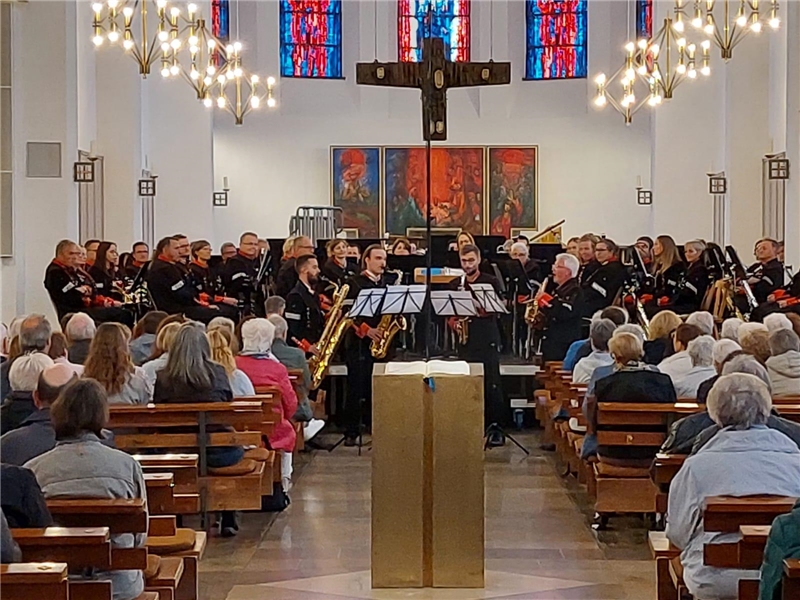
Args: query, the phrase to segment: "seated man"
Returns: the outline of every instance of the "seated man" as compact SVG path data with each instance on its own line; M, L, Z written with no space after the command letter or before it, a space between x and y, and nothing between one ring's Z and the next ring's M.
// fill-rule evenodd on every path
M53 522L51 515L47 507L43 493L32 471L23 467L2 463L0 467L0 505L11 528L40 528L52 526Z
M708 335L714 337L716 336L716 331L714 317L709 311L695 311L686 318L686 324L694 325L700 329L703 335Z
M303 350L290 346L285 342L288 330L288 324L284 318L276 314L272 314L267 318L275 327L275 337L272 347L272 352L275 356L287 369L302 370L302 384L297 388L298 396L298 407L293 417L294 421L304 423L304 441L309 441L321 430L325 423L322 419L314 419L313 412L308 396L311 384L311 376Z
M687 351L692 362L692 367L686 374L672 379L678 399L696 399L699 386L706 381L714 377L717 373L713 365L713 350L715 342L714 338L709 335L703 335L688 343Z
M723 338L716 341L712 350L713 365L716 372L715 376L701 383L697 391L697 403L705 404L709 391L721 373L725 363L733 357L743 353L738 343L730 339Z
M46 353L49 349L52 327L44 315L32 314L18 321L12 322L12 332L18 324L18 333L16 337L17 349L13 356L18 357L22 355L37 352ZM9 373L14 360L5 361L0 368L0 400L4 400L9 394L11 390L9 386Z
M272 295L266 299L265 304L266 316L277 315L283 317L286 305L286 301L282 296Z
M36 389L40 373L54 364L51 358L45 354L36 352L18 357L13 363L9 373L11 392L0 407L0 433L5 433L19 427L26 418L36 411L33 396L34 390Z
M697 600L738 598L738 580L743 579L758 579L758 572L711 567L704 564L704 546L708 544L735 543L741 536L737 533L705 533L703 527L703 511L707 497L723 495L742 496L769 494L781 496L800 497L800 449L782 433L766 427L772 405L769 389L760 379L752 375L739 373L720 377L708 396L709 415L721 430L694 455L689 457L671 483L669 498L666 536L672 544L681 550L680 561L683 568L683 579L689 591Z
M575 341L570 346L564 359L564 369L569 371L573 370L578 361L591 353L591 345L588 338ZM628 323L628 312L621 308L616 306L611 306L594 314L592 321L599 319L609 319L617 326Z
M589 355L579 360L573 371L572 378L572 383L587 383L590 379L595 368L611 364L614 362L608 350L608 343L612 336L617 325L609 319L600 319L591 323L590 328L590 340L592 351Z
M673 335L673 344L675 353L661 361L658 365L658 370L662 373L669 375L674 381L687 373L692 367L692 363L687 350L689 342L703 334L698 327L688 324L681 324L675 331Z
M91 342L96 333L96 325L93 319L87 314L81 312L73 315L67 322L65 329L65 334L68 340L68 358L70 362L83 365L88 355Z

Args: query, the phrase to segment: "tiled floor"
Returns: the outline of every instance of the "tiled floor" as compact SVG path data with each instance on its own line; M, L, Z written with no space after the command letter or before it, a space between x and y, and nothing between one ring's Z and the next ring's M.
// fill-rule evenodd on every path
M201 600L310 600L375 599L474 600L485 598L542 599L641 600L655 598L654 565L648 554L645 529L638 519L612 520L612 528L599 538L590 528L591 509L582 490L572 481L563 481L557 474L551 457L538 449L538 435L526 433L519 438L533 450L529 458L509 445L486 454L486 552L487 586L485 590L371 590L369 585L370 547L370 452L359 458L354 449L340 447L332 454L320 452L298 458L291 507L277 517L255 513L243 515L241 534L232 540L212 539L201 567Z

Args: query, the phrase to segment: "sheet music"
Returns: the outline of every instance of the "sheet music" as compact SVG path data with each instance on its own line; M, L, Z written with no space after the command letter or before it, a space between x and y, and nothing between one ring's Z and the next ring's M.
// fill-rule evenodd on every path
M426 285L399 285L388 287L386 293L381 312L384 314L401 314L420 313L425 302L426 290Z
M431 292L431 300L434 313L440 316L473 316L477 315L474 298L469 291L444 291L439 290Z
M482 283L484 284L470 284L471 290L479 307L487 313L499 313L506 314L508 311L497 295L494 287L490 284Z
M386 293L386 288L373 288L361 290L348 314L351 317L372 317L379 313L380 304Z

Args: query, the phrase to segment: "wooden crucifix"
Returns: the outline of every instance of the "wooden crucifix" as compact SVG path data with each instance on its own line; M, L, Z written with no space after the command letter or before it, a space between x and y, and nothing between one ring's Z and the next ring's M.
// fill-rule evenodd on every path
M423 40L422 62L381 63L377 61L370 63L356 63L356 78L358 84L391 87L417 88L421 90L423 113L423 137L425 141L443 141L447 139L447 91L451 88L509 84L511 79L511 63L483 62L451 62L446 58L444 42L441 38L429 37Z

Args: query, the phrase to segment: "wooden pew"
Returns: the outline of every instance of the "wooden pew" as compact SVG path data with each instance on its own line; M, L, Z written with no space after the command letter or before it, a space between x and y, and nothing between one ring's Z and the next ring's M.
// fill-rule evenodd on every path
M173 478L172 503L171 509L163 514L183 515L196 514L201 512L199 475L199 458L197 454L180 454L146 455L135 454L133 456L141 466L145 475L152 474L171 474Z
M800 559L788 559L784 561L784 569L782 583L782 596L783 600L797 600L800 596Z
M680 556L680 550L671 544L667 538L665 532L657 531L650 531L648 534L648 544L652 555L656 562L657 600L678 600L681 596L681 590L677 589L680 584L675 581L671 572L670 564L672 560Z
M191 450L199 455L201 510L206 523L207 511L228 510L257 510L261 508L262 478L266 468L264 462L246 460L234 466L223 469L208 469L205 448L225 446L259 446L261 442L263 409L261 399L225 403L167 404L140 406L116 406L111 408L109 427L117 431L116 442L120 449L138 451L147 448L156 448L170 450ZM208 432L207 427L214 425L232 426L234 431Z
M17 563L0 565L0 586L2 590L2 596L4 600L29 600L36 598L51 600L70 600L69 588L67 576L67 564L60 562L47 562L45 563Z

